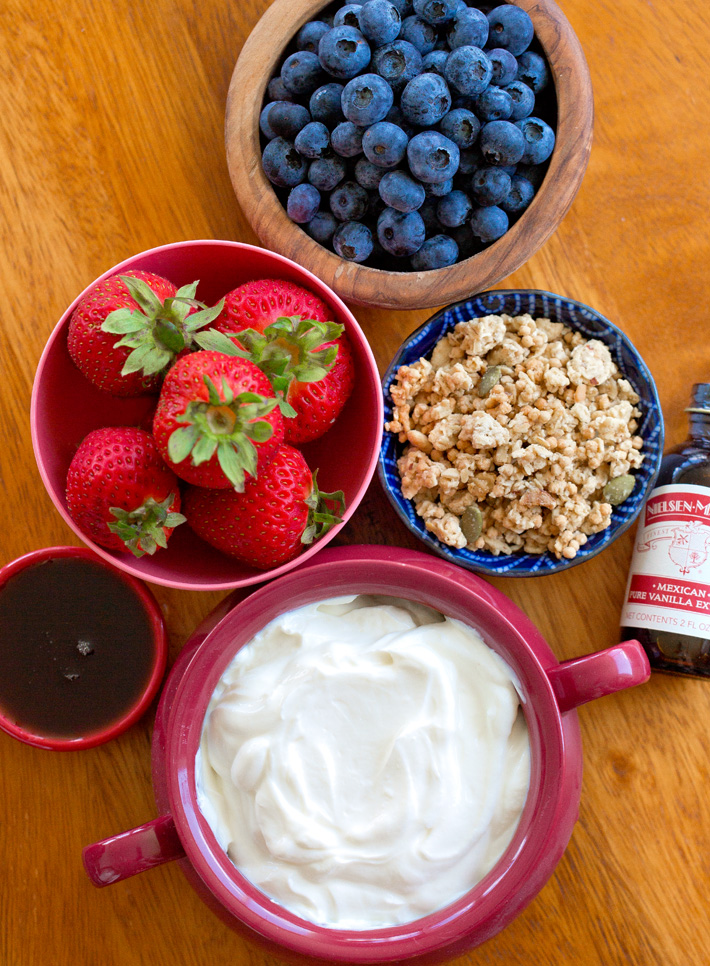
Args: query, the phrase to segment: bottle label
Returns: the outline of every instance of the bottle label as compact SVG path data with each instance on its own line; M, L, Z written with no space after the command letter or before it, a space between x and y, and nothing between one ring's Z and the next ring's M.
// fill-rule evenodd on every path
M710 639L710 488L688 484L675 484L658 487L653 490L642 512L639 522L620 625L627 627L653 628L679 634Z

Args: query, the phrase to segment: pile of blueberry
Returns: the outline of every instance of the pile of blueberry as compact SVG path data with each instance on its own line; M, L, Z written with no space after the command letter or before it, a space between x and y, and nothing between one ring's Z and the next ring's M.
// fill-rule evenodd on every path
M328 9L300 29L276 76L269 81L267 102L259 117L263 141L262 166L293 220L321 244L349 260L391 270L426 270L444 267L471 256L502 236L530 203L544 175L555 141L555 103L548 65L534 38L533 24L525 10L511 4L470 6L463 0L352 0Z

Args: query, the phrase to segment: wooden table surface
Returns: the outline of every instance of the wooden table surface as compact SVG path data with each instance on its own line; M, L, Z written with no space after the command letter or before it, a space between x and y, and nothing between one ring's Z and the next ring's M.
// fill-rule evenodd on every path
M5 0L0 26L0 235L2 243L0 465L0 565L36 547L77 542L46 496L35 466L29 432L29 401L34 371L45 341L65 307L95 277L130 254L170 241L208 237L256 241L233 196L223 153L223 111L231 71L242 44L268 0ZM507 283L551 290L589 303L625 329L643 354L658 382L670 446L685 438L685 407L692 382L710 379L710 348L706 334L710 255L706 73L710 18L705 0L659 3L643 0L566 0L563 5L586 51L596 94L595 138L588 172L572 209L554 237ZM586 763L580 817L566 854L542 893L504 933L458 961L473 964L695 966L710 963L710 727L710 683L656 675L645 687L598 701L580 711ZM155 816L149 772L152 713L118 740L90 751L61 754L26 747L0 732L0 962L6 966L134 966L216 966L276 963L229 931L196 897L177 866L166 866L101 891L92 888L81 869L81 846ZM614 644L632 540L629 533L601 556L563 575L494 581L531 615L562 659ZM414 544L374 483L342 541ZM383 369L402 338L430 313L354 309ZM156 589L171 630L171 658L221 595Z

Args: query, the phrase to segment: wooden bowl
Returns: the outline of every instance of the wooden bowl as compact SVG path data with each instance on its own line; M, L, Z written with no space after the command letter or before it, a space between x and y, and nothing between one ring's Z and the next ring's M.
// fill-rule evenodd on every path
M259 119L266 88L285 50L301 26L330 4L324 0L274 0L248 37L234 69L227 100L226 119L226 143L228 167L238 202L264 245L302 264L348 301L397 309L429 307L461 300L500 281L521 266L554 232L572 203L583 177L591 146L593 122L593 97L590 77L584 54L572 27L554 0L516 0L516 4L528 12L551 69L557 100L556 144L546 176L530 206L504 236L481 252L450 267L424 272L389 272L346 261L316 242L289 218L262 169Z

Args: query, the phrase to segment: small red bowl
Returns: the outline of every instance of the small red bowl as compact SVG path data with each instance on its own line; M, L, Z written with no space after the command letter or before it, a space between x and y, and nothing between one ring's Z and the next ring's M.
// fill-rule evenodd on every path
M91 748L108 741L124 732L145 713L156 694L165 673L168 648L168 638L163 614L152 593L141 581L112 567L88 549L69 546L58 546L33 551L9 563L0 569L0 596L9 580L29 568L48 561L65 558L82 559L102 568L116 581L128 589L135 602L135 607L143 609L151 637L153 653L148 679L138 696L120 715L105 726L73 738L50 737L22 726L0 707L0 728L13 737L27 744L56 751L65 751Z
M323 437L301 448L311 469L318 469L318 484L322 491L344 490L346 505L343 522L293 560L269 571L257 570L217 551L183 525L175 530L167 549L140 558L104 549L85 536L68 514L65 496L67 469L79 444L89 431L103 426L144 425L149 421L158 396L149 395L125 399L111 396L95 388L74 365L67 350L67 332L71 314L87 290L81 293L64 313L45 346L36 371L31 402L31 430L35 456L42 480L55 506L71 529L97 554L127 573L163 586L192 590L223 590L256 584L286 572L313 556L334 537L358 506L375 471L382 433L383 409L378 371L372 351L354 316L336 294L315 276L291 260L255 246L220 240L197 240L166 245L138 254L109 269L97 281L130 269L142 269L165 276L179 286L200 279L196 297L211 305L232 289L249 280L274 277L290 281L310 289L332 309L334 320L344 325L353 350L356 373L355 388L337 422Z

